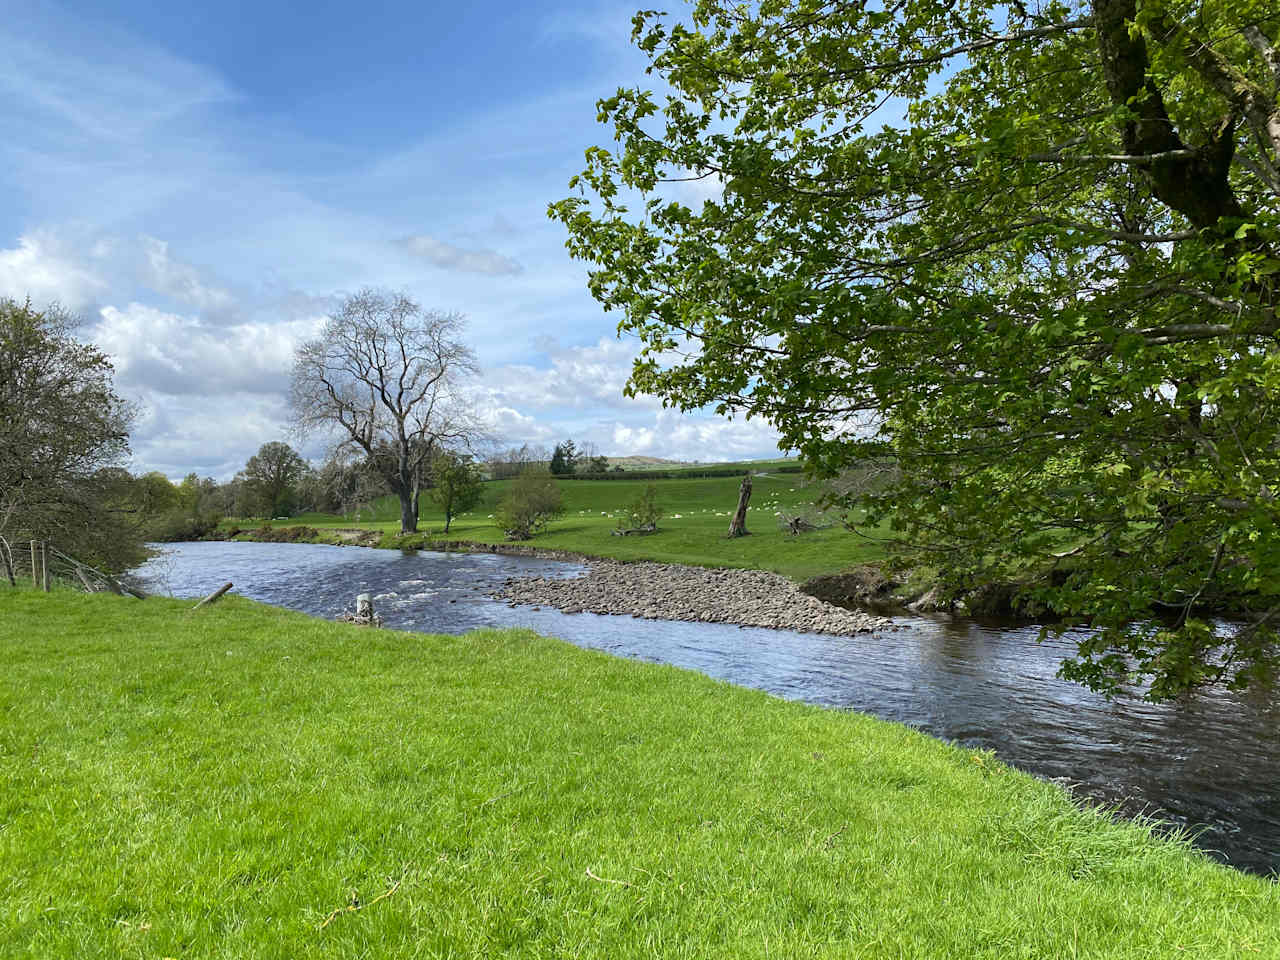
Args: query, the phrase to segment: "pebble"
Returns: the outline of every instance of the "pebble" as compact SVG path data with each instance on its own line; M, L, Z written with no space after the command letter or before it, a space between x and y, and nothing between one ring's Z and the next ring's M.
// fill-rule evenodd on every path
M494 598L507 601L509 605L532 604L554 607L566 613L593 612L626 615L638 618L721 623L837 635L850 635L893 627L890 619L836 607L801 592L796 584L781 575L757 570L717 569L651 562L629 563L595 559L589 563L585 576L557 580L541 577L511 578L492 594Z

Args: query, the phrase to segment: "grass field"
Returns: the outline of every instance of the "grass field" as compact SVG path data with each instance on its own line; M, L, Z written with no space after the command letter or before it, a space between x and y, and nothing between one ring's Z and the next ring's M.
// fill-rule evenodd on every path
M567 514L530 542L534 545L626 560L653 560L709 566L758 568L775 571L799 580L883 557L883 546L836 526L795 537L779 528L777 514L810 502L815 495L799 474L755 476L748 520L749 537L726 540L730 517L736 505L740 477L656 480L560 480ZM505 536L490 517L512 480L485 482L483 503L454 521L446 538L484 543L501 543ZM666 510L657 534L640 537L619 537L612 534L622 510L651 484L657 489L657 502ZM394 534L399 528L398 501L384 496L361 521L321 514L302 514L287 522L322 529L364 527ZM443 514L424 496L421 505L421 535L411 543L445 539Z
M1280 957L1280 888L1272 881L1229 871L1182 845L1074 806L1062 792L992 760L872 718L785 702L679 670L618 659L517 630L452 637L360 630L233 598L195 613L182 601L0 590L0 864L0 956L46 958L700 957L1000 958Z

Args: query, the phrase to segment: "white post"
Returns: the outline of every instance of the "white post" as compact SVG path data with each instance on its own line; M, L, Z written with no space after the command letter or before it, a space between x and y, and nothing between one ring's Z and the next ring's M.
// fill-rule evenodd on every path
M356 616L361 619L371 621L374 616L372 597L370 593L362 593L357 596L356 601Z

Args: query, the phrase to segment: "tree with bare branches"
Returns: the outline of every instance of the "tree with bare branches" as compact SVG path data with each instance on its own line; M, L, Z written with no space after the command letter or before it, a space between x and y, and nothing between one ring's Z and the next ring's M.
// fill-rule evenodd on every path
M406 295L366 288L347 298L337 312L329 316L320 336L296 348L290 398L299 431L327 430L338 435L340 447L358 450L382 475L401 503L401 533L417 532L419 498L434 455L442 449L468 448L481 432L475 415L459 389L464 379L478 372L474 354L459 338L465 322L459 313L425 310Z

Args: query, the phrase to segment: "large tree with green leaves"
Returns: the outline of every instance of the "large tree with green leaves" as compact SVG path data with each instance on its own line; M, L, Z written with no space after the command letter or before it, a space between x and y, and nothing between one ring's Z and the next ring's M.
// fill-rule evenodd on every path
M894 456L901 467L889 489L846 498L869 509L869 524L888 517L900 538L956 592L993 579L1013 580L1055 611L1100 627L1063 673L1103 690L1141 676L1156 699L1217 679L1240 685L1275 671L1280 600L1280 319L1276 318L1280 231L1280 14L1271 0L1093 0L1087 3L908 0L886 4L777 0L747 6L705 0L682 23L650 11L636 15L634 38L667 90L622 89L598 106L618 146L590 149L573 196L553 205L574 255L591 263L590 289L644 345L630 385L680 406L767 417L816 470L831 475L868 456ZM1224 642L1200 612L1222 602L1245 606L1249 623ZM676 181L701 181L703 201Z
M112 363L100 350L75 338L75 319L56 305L41 309L29 303L0 298L0 570L12 578L9 548L31 539L46 540L65 553L115 572L138 564L146 554L133 508L122 508L117 501L132 488L132 478L119 466L129 453L128 432L135 410L114 391Z

